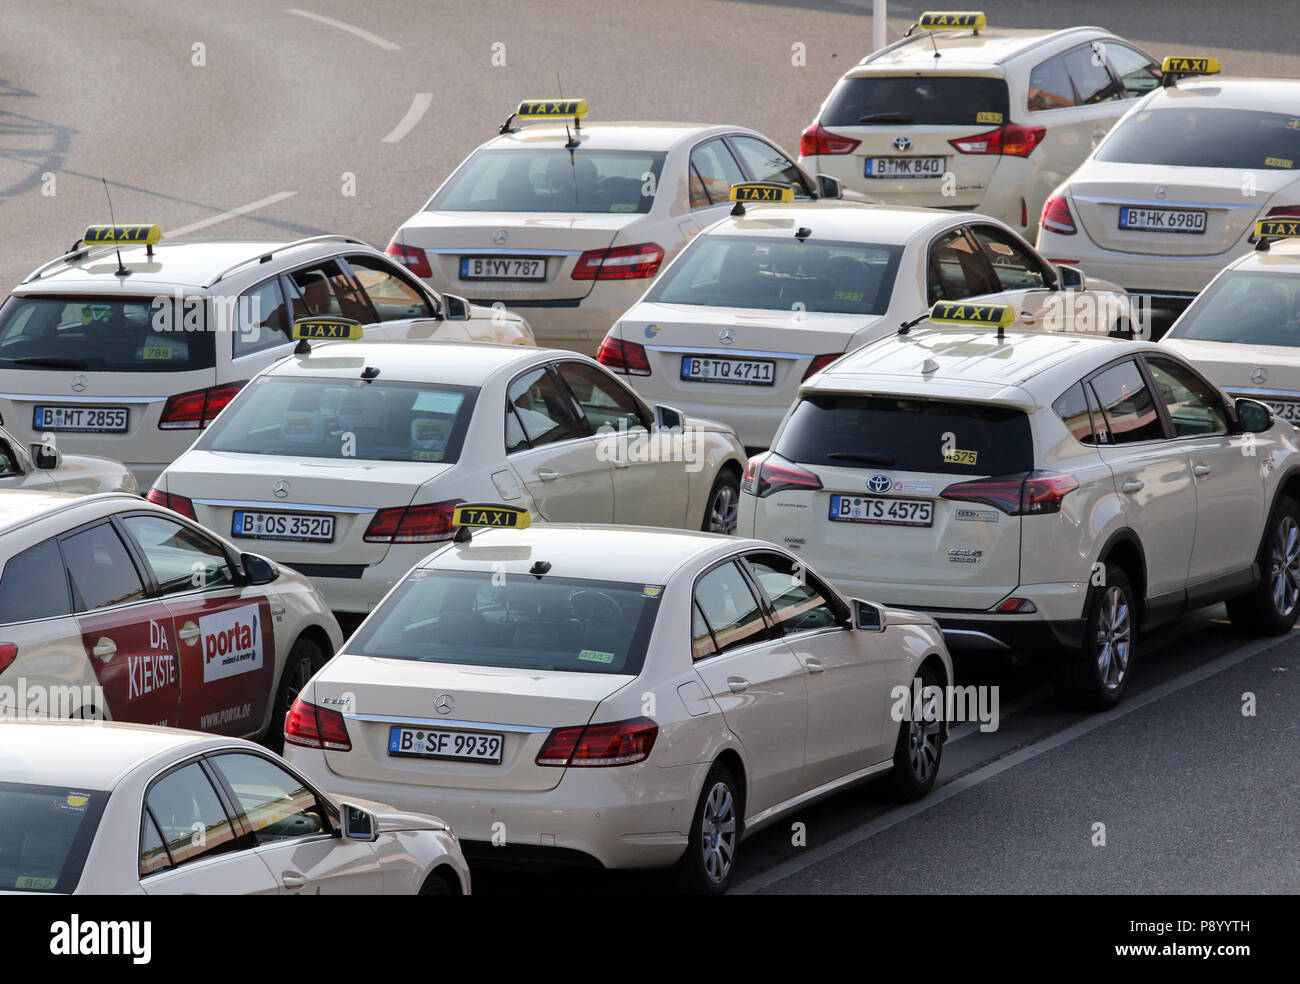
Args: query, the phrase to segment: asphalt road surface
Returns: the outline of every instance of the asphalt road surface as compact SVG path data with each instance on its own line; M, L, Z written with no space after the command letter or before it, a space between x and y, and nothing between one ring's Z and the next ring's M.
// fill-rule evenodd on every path
M78 0L50 5L1 0L0 63L0 282L11 284L73 243L88 224L109 219L100 177L107 179L117 220L158 222L165 234L274 239L341 231L384 245L399 225L522 98L563 94L589 98L593 118L729 122L756 127L796 153L799 135L838 76L871 49L871 0L780 2L557 0L543 3L298 0L303 8L241 0ZM1269 649L1230 633L1219 609L1162 632L1137 670L1136 690L1116 712L1096 717L1063 710L1046 698L1041 670L968 659L959 663L961 681L1000 685L1003 721L993 733L960 728L945 753L941 785L927 802L899 809L873 784L814 806L748 841L738 892L1300 892L1293 797L1300 758L1300 645L1294 636ZM1293 0L1181 0L1177 2L980 0L994 25L1058 27L1086 20L1130 38L1158 58L1169 53L1212 54L1228 74L1300 76ZM641 874L537 876L477 873L475 889L488 893L532 892L543 886L614 892L658 890L662 880ZM890 2L890 39L899 36L925 4ZM1246 692L1256 695L1256 715L1241 714ZM807 843L793 844L795 822L803 824Z

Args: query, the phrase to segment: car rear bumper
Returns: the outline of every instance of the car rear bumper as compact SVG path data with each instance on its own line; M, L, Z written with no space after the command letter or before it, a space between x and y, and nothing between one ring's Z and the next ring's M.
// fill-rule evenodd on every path
M382 561L377 564L320 563L281 561L275 562L292 569L307 578L319 589L331 611L364 616L417 564L442 544L436 542L391 546Z
M952 652L1019 652L1023 653L1052 652L1062 649L1077 649L1081 645L1085 624L1082 619L1048 620L1009 616L971 617L931 611L924 611L939 623L946 644Z
M507 296L497 297L478 291L470 298L473 304L488 306L499 301L526 320L532 329L536 344L540 347L568 349L593 356L612 326L639 298L649 285L650 280L637 280L624 283L598 283L585 298L520 300Z
M1235 248L1218 254L1191 256L1168 256L1114 251L1097 246L1082 229L1074 235L1064 236L1043 229L1039 233L1038 249L1047 259L1057 262L1064 260L1078 265L1092 279L1108 280L1125 288L1130 294L1152 298L1153 306L1183 306L1230 262L1242 254L1243 249Z

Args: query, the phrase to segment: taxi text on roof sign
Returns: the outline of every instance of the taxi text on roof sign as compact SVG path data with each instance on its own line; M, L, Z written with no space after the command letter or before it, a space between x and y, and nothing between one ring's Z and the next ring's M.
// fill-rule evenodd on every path
M539 99L537 100L527 100L520 103L515 115L520 119L541 119L563 117L582 119L588 115L588 102L584 99Z
M746 182L732 185L730 189L730 200L734 202L773 203L789 203L794 201L794 190L792 186L785 184L773 182Z
M88 245L102 244L123 245L156 245L161 239L161 232L157 224L101 224L88 227L83 237L83 242Z
M1007 327L1014 321L1014 309L1011 305L1001 304L987 304L964 302L938 301L933 307L930 314L930 321L934 323Z
M1292 218L1265 218L1257 221L1255 225L1255 235L1257 239L1272 238L1285 238L1300 237L1300 219Z
M1176 75L1196 75L1219 74L1220 66L1216 59L1208 57L1191 57L1171 56L1164 59L1161 67L1162 73Z
M488 503L464 504L454 508L452 520L453 525L465 527L478 527L523 529L530 526L530 514L528 509Z
M987 24L986 17L983 11L927 11L921 14L918 23L921 28L926 29L955 28L968 28L976 32L982 30Z
M293 339L298 340L357 340L363 337L363 328L359 322L351 319L334 317L301 318L293 323Z

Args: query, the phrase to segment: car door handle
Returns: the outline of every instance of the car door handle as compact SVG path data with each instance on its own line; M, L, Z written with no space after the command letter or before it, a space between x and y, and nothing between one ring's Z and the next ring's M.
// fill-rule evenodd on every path
M105 662L110 661L116 652L117 648L113 640L107 637L101 637L92 650L93 655Z
M1135 493L1144 488L1144 482L1140 480L1131 480L1123 483L1121 487L1124 492L1129 493Z
M559 473L555 471L547 469L540 469L537 474L540 481L547 482L554 481L560 477Z
M805 660L805 668L811 673L819 673L824 671L825 667L823 663L819 659L813 658L809 658Z
M198 640L200 633L197 625L191 621L184 624L177 634L180 640L188 644L193 644Z
M750 681L740 677L728 677L727 682L728 688L734 693L741 693L748 689L750 685Z
M1205 477L1211 474L1212 468L1207 465L1201 464L1199 465L1195 465L1193 469L1194 475L1199 478Z
M284 872L280 878L284 887L293 889L305 887L307 879L299 874L291 872Z

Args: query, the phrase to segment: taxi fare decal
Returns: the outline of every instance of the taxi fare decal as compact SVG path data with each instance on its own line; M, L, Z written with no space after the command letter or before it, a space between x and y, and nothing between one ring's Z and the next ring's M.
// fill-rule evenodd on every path
M254 604L199 617L200 640L203 654L204 681L208 682L262 669L264 659L264 642L258 607Z
M953 449L948 449L943 452L943 460L947 463L951 463L972 466L977 463L978 452L973 450Z

